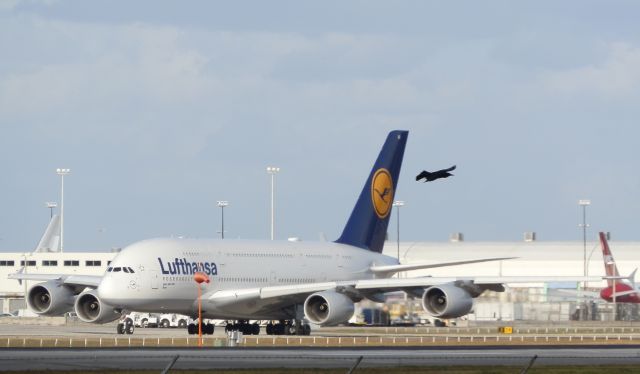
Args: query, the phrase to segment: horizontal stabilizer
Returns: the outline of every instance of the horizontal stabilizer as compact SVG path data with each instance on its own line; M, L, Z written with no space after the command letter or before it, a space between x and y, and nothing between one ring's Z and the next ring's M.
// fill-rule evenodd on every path
M628 280L631 284L634 289L637 289L635 281L635 276L638 269L637 268L628 276L605 276L601 279L608 280Z
M518 258L516 257L506 257L502 258L492 258L472 260L459 261L442 263L423 263L392 265L376 266L372 266L370 269L371 272L376 273L395 273L405 271L417 270L424 269L444 267L460 265L495 261L508 260Z
M639 293L638 290L637 290L633 289L635 290L630 290L622 292L616 292L615 294L611 295L611 298L617 298L630 295Z

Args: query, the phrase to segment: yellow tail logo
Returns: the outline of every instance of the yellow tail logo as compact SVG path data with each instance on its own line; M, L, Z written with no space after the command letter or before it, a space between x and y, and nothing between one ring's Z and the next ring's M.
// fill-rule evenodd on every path
M374 209L378 217L382 219L387 217L391 209L394 193L392 179L388 170L384 168L380 168L375 173L372 179L371 186L371 196Z

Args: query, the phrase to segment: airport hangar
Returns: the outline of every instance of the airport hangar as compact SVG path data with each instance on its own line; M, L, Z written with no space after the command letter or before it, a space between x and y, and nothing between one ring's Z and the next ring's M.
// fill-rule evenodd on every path
M585 247L583 241L559 242L535 241L535 233L525 233L523 242L465 242L461 233L452 234L449 241L437 242L402 242L386 241L383 254L394 257L399 254L401 263L434 263L498 257L516 257L508 260L420 270L399 274L400 277L430 276L582 276L584 272L584 261ZM582 312L581 319L609 320L613 317L612 306L598 300L579 298L576 292L557 293L556 289L576 289L576 283L533 283L513 285L503 293L487 292L475 300L474 312L463 319L469 321L521 320L540 321L565 321L577 318L576 309ZM8 275L19 271L26 262L25 272L42 273L101 275L119 251L107 252L34 252L30 253L12 252L0 253L0 311L7 313L25 308L24 293L35 281L20 282L7 279ZM621 242L611 241L610 245L621 275L628 275L640 265L640 242ZM589 276L601 276L605 274L599 241L586 241L586 253ZM423 313L417 299L412 302L397 298L388 303L402 306L399 313ZM618 312L618 319L638 319L638 306L627 306L626 311ZM587 288L595 292L606 286L605 281L588 283ZM381 307L364 301L356 313L362 308ZM304 246L304 241L299 241L299 246Z

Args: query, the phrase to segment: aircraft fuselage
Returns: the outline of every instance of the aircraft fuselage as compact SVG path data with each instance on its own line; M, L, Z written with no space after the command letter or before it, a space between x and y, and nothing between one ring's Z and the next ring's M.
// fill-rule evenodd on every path
M114 308L144 312L166 312L197 315L198 284L194 281L194 272L202 272L208 275L211 282L202 286L203 295L222 294L227 290L231 292L225 300L210 300L203 298L203 313L207 318L262 319L280 319L292 317L291 298L271 298L264 300L258 297L261 287L301 285L324 282L374 278L374 274L367 270L373 265L390 265L399 263L396 259L352 246L330 242L326 243L275 241L221 240L173 239L150 239L127 246L113 261L98 288L99 297ZM242 302L244 296L248 301Z

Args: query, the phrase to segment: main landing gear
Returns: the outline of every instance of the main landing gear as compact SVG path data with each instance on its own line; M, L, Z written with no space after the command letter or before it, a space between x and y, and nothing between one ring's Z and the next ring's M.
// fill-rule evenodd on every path
M281 319L278 323L274 324L271 321L266 327L266 331L268 335L302 335L306 336L310 335L311 329L308 324L303 324L301 320L289 320L285 321Z
M225 332L227 333L231 331L240 331L244 335L259 335L260 331L260 325L256 323L251 324L245 320L240 320L233 323L228 323L225 327Z
M134 327L133 321L129 318L128 318L123 321L119 322L116 329L117 330L117 334L129 334L129 335L133 334L135 328Z
M202 326L202 334L205 335L213 335L214 331L214 325L210 323L203 323ZM199 327L197 323L189 323L187 327L188 334L193 335L197 335L199 332Z

